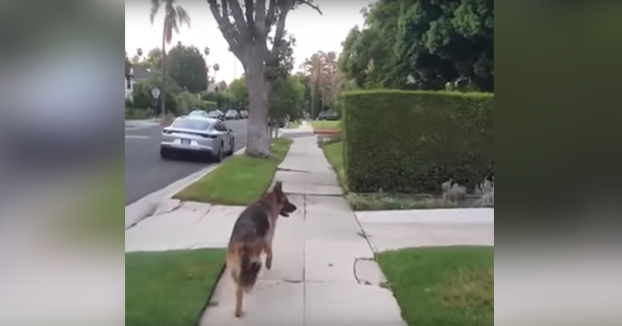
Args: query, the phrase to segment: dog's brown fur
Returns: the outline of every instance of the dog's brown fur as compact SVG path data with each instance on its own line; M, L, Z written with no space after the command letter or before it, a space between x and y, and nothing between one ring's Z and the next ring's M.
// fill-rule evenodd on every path
M262 252L266 252L266 269L271 269L273 260L272 243L277 219L279 215L287 217L298 208L290 202L282 190L282 182L277 182L271 192L267 192L261 199L245 209L238 218L233 229L229 244L227 258L227 266L236 285L236 298L235 317L242 317L242 305L244 292L248 292L253 288L262 265L261 256Z

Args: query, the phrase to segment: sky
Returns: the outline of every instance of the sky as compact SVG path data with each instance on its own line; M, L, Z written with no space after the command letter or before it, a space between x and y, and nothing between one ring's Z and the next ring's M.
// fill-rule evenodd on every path
M294 72L309 56L318 51L334 51L338 53L342 50L341 43L346 37L349 30L356 25L362 26L364 20L360 10L373 0L315 0L315 4L319 5L323 15L308 6L304 5L289 13L287 19L286 30L294 34L297 44L294 50L295 65ZM210 49L210 54L206 59L209 66L218 63L220 69L216 76L217 81L223 80L228 83L242 74L243 70L242 66L232 53L228 51L228 45L217 26L206 0L178 0L178 4L185 8L191 19L191 28L184 26L178 35L174 35L173 40L167 48L175 45L180 40L182 44L195 46L202 52L207 45ZM150 12L150 0L125 0L125 49L128 53L128 57L132 58L136 53L137 48L142 48L144 55L152 48L161 47L163 13L161 8L152 25L149 18Z

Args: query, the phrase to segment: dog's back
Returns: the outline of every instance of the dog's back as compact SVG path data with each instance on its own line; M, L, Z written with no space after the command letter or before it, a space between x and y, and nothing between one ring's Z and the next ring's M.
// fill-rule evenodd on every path
M266 251L266 268L270 270L272 262L272 240L277 217L281 215L287 217L291 213L296 210L296 206L289 202L286 195L282 192L281 183L277 182L272 192L267 193L260 200L246 208L237 219L230 238L227 256L227 266L237 286L236 293L236 306L235 315L239 318L242 314L242 303L243 293L252 290L262 266L262 253Z
M260 201L246 208L235 223L229 244L229 249L227 259L227 263L231 270L232 276L236 282L247 291L253 287L261 267L261 255L264 244L264 240L270 229L270 219L267 207Z

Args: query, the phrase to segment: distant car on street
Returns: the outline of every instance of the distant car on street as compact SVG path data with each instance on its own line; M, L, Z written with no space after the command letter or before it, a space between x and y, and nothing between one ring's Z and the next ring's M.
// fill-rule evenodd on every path
M213 110L215 111L210 111L207 115L207 117L220 120L223 121L225 117L225 115L222 111L218 110Z
M320 112L317 119L320 120L339 120L339 116L337 112L328 110L326 111L324 111Z
M249 114L248 110L241 110L240 113L240 117L243 119L247 119L249 115Z
M225 120L238 120L240 119L240 115L238 111L236 110L228 110L225 116Z
M224 122L217 119L202 117L194 117L186 116L175 119L171 126L164 128L162 134L162 139L160 147L160 154L163 159L170 159L175 157L179 154L192 154L205 155L211 158L216 162L220 162L225 156L232 155L235 149L235 137L232 130L227 128Z
M204 110L197 110L199 109L191 111L188 115L190 117L208 117L208 113Z

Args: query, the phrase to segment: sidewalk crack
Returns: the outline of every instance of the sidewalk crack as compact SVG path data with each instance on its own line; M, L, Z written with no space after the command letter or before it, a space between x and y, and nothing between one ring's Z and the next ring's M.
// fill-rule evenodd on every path
M355 260L353 264L353 274L355 279L359 285L363 284L364 285L370 286L373 285L372 283L366 280L362 280L358 277L357 272L357 268L356 270L357 264L360 260L365 261L370 261L374 259L368 258L355 258Z

